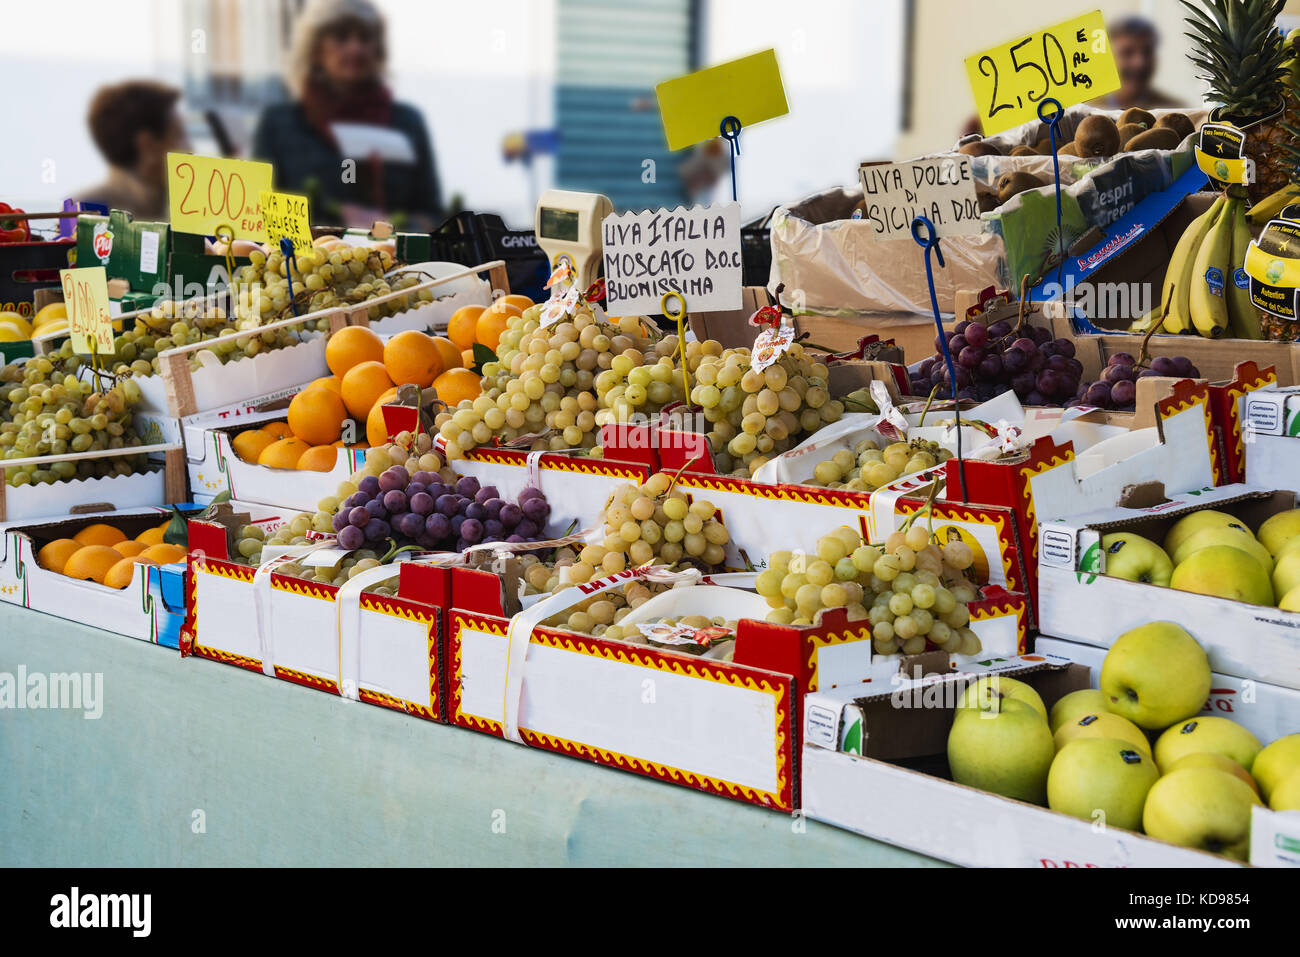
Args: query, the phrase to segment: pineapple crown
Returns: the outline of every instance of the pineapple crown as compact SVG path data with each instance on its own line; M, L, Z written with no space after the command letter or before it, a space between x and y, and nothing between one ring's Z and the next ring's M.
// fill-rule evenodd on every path
M1186 34L1194 43L1194 51L1189 57L1209 82L1211 95L1223 104L1225 118L1241 120L1254 119L1271 114L1282 106L1287 72L1285 62L1293 53L1274 26L1286 0L1203 0L1199 3L1180 0L1189 13L1184 21L1190 29Z

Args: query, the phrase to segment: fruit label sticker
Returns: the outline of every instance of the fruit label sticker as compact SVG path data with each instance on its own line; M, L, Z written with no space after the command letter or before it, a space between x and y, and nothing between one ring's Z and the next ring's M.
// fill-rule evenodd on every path
M208 236L215 235L218 226L229 226L234 238L264 241L265 234L260 207L260 195L272 190L272 165L266 163L169 152L167 156L169 203L172 230Z
M864 220L871 224L876 240L912 239L911 223L919 214L930 219L939 237L979 233L983 229L968 155L953 155L894 164L862 164L858 171L864 197L865 211Z
M606 216L601 225L608 311L613 315L658 314L664 294L679 293L692 313L736 310L742 307L743 280L739 203L727 202L687 208L649 210Z
M1197 166L1221 187L1233 184L1247 185L1254 182L1255 174L1254 160L1243 155L1245 133L1231 125L1207 123L1201 127L1198 141L1194 149Z
M659 83L655 88L669 150L678 150L719 137L722 121L734 116L744 128L786 114L788 106L774 48Z
M1215 266L1211 266L1207 268L1204 278L1210 293L1215 296L1222 298L1225 289L1223 270Z
M106 269L102 266L60 270L60 279L67 311L73 351L80 355L112 354L114 350L111 310L107 288Z
M1297 289L1300 285L1300 223L1279 219L1268 222L1259 239L1249 244L1242 267L1248 278L1251 302L1257 308L1279 318L1293 320L1297 318Z
M756 372L762 372L777 361L793 344L796 330L784 323L778 326L766 328L756 337L751 352L752 357L751 367Z
M295 253L311 248L313 243L310 225L308 197L293 194L265 191L259 194L259 203L261 210L266 241L277 247L283 238L288 238L292 241Z
M990 136L1038 118L1037 105L1046 97L1054 98L1065 108L1114 92L1121 85L1101 11L1094 11L1033 33L1019 35L1003 44L967 58L965 64L984 134Z

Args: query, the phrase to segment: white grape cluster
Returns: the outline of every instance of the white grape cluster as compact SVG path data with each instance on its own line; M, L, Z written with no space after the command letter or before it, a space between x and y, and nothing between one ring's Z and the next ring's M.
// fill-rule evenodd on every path
M876 440L865 439L856 443L854 450L842 449L814 466L814 476L804 484L835 489L872 492L901 477L930 468L950 458L952 454L934 442L921 439L889 443L882 449Z
M824 425L841 419L845 405L829 396L826 365L814 360L799 344L795 344L774 363L760 372L751 368L749 349L726 349L719 354L706 356L695 371L695 383L689 399L700 408L711 427L707 434L717 471L749 478L772 457L791 448Z
M923 524L915 524L890 534L882 547L864 543L858 531L844 525L818 540L815 555L780 550L768 556L768 567L757 575L755 588L773 610L767 616L768 621L799 626L812 625L823 608L845 608L849 621L870 621L874 649L878 654L921 653L929 644L951 653L976 654L982 649L979 639L969 627L969 602L978 599L978 589L968 575L975 561L970 545L953 540L940 547Z
M718 519L715 505L702 499L690 501L682 490L675 486L672 476L661 472L650 476L643 486L625 482L614 489L602 514L604 538L582 550L571 574L593 576L598 568L609 574L650 563L672 566L680 562L688 562L706 571L721 571L725 562L725 547L729 540L728 530Z

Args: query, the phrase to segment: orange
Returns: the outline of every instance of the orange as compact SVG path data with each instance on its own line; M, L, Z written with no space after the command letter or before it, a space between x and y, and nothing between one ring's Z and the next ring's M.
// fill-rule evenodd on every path
M319 445L311 448L304 452L296 464L296 468L303 470L311 470L323 472L329 472L336 466L338 449L332 445Z
M442 356L432 337L415 329L397 333L385 344L383 358L384 365L391 380L397 384L414 384L421 388L428 387L443 370Z
M463 366L463 360L462 351L450 340L445 337L433 337L433 343L438 350L442 360L442 371Z
M475 363L474 360L473 349L465 350L462 354L462 367L472 369Z
M367 327L361 326L348 326L330 335L326 345L326 362L332 373L340 377L355 366L372 361L377 362L382 361L384 352L383 342L378 335Z
M331 375L318 378L309 384L306 388L311 388L322 387L328 389L341 396L341 382L338 376Z
M145 561L158 564L166 564L184 561L187 555L187 550L182 546L164 543L160 543L149 547L143 552L133 558L134 561Z
M155 564L146 560L141 556L135 557L124 557L109 570L102 582L106 586L119 589L126 588L132 581L136 564Z
M292 437L293 433L289 425L285 422L276 421L268 423L262 426L261 430L270 435L275 439L282 439Z
M126 539L126 535L115 527L102 523L96 523L85 527L73 536L74 540L82 545L95 545L110 546Z
M463 400L476 398L481 393L481 378L467 369L451 369L439 376L433 384L439 398L453 407Z
M117 543L112 547L124 557L133 557L139 554L149 546L145 543L137 540L125 540L125 541ZM158 540L161 541L161 533Z
M231 440L231 446L236 455L243 461L255 464L263 449L276 440L276 436L262 429L249 429L235 435Z
M109 572L123 557L119 552L106 545L91 544L83 546L70 556L63 568L63 574L78 580L91 580L102 584Z
M486 307L475 305L467 305L457 310L450 318L448 324L448 338L457 346L458 350L471 349L476 337L477 322Z
M313 446L327 445L340 437L343 422L347 414L342 398L327 388L318 387L307 389L295 395L291 400L288 411L288 423L293 432L294 436Z
M368 444L372 447L383 445L387 443L388 437L387 429L383 419L382 406L396 396L397 388L392 388L379 397L372 407L366 419L366 436Z
M381 361L366 361L348 370L344 375L342 381L343 400L349 413L357 420L365 420L378 397L395 386Z
M295 437L278 440L270 445L263 451L258 460L259 465L276 468L289 469L296 468L298 459L310 448L308 444Z
M162 543L165 530L165 526L148 529L137 536L135 541L144 544L146 547Z
M509 316L503 311L494 308L486 311L480 316L476 328L476 337L478 342L495 351L498 346L501 335L505 330Z
M509 294L500 298L498 302L504 303L515 307L522 311L532 307L536 304L528 297L520 294Z
M62 538L50 542L40 549L37 555L37 562L40 567L58 573L62 573L65 565L70 556L83 546L72 538Z

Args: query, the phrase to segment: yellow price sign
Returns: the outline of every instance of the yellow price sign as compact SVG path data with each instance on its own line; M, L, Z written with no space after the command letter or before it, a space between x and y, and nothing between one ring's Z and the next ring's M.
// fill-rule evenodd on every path
M167 159L171 227L177 231L205 235L216 235L219 227L229 227L233 237L261 241L265 235L259 201L261 194L271 191L273 168L267 163L169 152Z
M260 194L260 207L262 215L266 241L277 247L282 239L288 237L292 242L296 253L312 247L308 198L300 195L265 191Z
M98 266L59 270L72 345L75 353L83 355L108 355L114 352L112 321L105 268Z
M669 150L679 150L720 136L721 122L730 116L736 117L744 128L788 113L788 105L774 49L771 49L660 83L655 87Z
M1066 108L1112 92L1121 86L1101 11L1093 11L1062 23L1021 36L999 46L966 58L965 63L984 134L990 136L1038 118L1038 105L1045 98L1054 98Z

